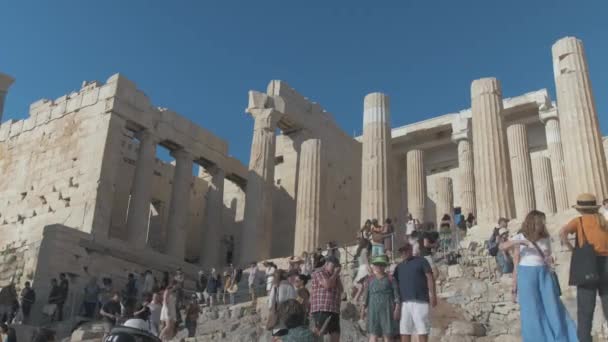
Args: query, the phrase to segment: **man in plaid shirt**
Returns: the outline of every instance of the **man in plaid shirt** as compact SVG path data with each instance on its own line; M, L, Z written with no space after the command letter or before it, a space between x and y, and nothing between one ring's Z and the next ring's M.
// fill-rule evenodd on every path
M343 290L343 286L340 279L340 273L341 269L339 261L335 256L328 256L325 261L325 265L312 274L311 309L311 315L314 322L317 333L322 335L329 334L332 342L338 342L340 338L340 309L341 297ZM325 329L321 328L325 325Z

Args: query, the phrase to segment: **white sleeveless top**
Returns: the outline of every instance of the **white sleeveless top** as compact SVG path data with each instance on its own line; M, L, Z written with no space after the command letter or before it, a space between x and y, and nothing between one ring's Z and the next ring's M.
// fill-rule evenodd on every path
M519 265L526 266L542 266L546 264L544 260L536 248L532 245L531 247L520 245L520 261ZM551 243L550 238L544 238L535 242L543 252L546 258L547 257L551 256ZM512 237L511 240L519 241L528 240L521 233Z

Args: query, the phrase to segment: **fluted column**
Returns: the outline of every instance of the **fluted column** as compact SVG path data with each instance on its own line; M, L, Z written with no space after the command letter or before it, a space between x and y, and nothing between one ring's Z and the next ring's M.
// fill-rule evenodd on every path
M0 123L2 123L3 112L4 108L5 98L9 88L13 84L14 80L15 79L10 76L2 73L0 73Z
M313 251L318 247L322 245L321 236L321 231L330 227L324 227L322 222L325 206L324 202L325 198L324 192L325 186L324 182L322 142L318 139L310 139L305 141L301 144L297 195L294 255L301 255L302 252L308 252Z
M492 224L500 217L512 218L512 189L506 142L505 132L501 113L503 109L501 85L496 78L482 78L472 82L471 89L473 140L475 172L475 186L478 224Z
M136 248L144 248L148 240L148 232L152 191L152 186L156 156L156 146L158 142L157 138L150 132L146 130L137 133L139 144L138 155L135 168L135 172L132 184L127 221L127 234L129 243Z
M554 189L552 179L551 163L550 159L544 156L537 156L532 159L533 174L535 189L537 209L546 213L555 213L556 209Z
M540 112L540 120L544 123L547 142L547 148L550 158L554 192L555 194L555 202L557 211L563 211L570 208L570 203L568 200L568 195L563 152L560 130L560 124L558 120L557 109L552 107L550 110Z
M608 165L608 137L604 137L602 138L603 142L603 145L604 153L607 159L607 167Z
M364 116L363 129L362 152L361 221L375 218L381 221L389 217L389 200L391 191L389 187L389 176L391 172L391 141L389 96L379 93L371 93L364 98Z
M460 193L460 200L461 212L466 217L469 213L476 214L475 183L473 153L471 143L469 139L462 138L457 140L458 156L458 172L461 190Z
M552 50L559 118L561 126L568 128L560 133L564 149L564 161L568 191L568 198L572 201L580 193L586 192L595 194L598 199L606 198L608 194L608 176L606 168L606 159L603 150L594 98L585 54L582 42L574 37L566 37L559 40L553 45Z
M186 227L188 223L190 194L190 186L192 178L192 165L193 157L185 150L181 149L170 152L175 159L175 165L172 186L170 206L168 217L167 230L167 253L183 261L185 255Z
M224 189L225 171L216 165L205 168L206 173L209 174L208 190L206 195L205 214L205 229L202 237L203 241L202 245L203 249L201 255L201 264L210 267L215 267L219 265L221 261L220 254L220 238L222 235L222 220L224 204L223 201Z
M517 123L519 124L513 124L507 127L507 134L508 146L511 163L511 169L516 217L523 220L528 213L536 208L534 193L534 187L532 173L532 167L530 157L526 125Z
M271 109L262 109L254 108L249 111L255 119L246 192L245 216L241 260L260 260L269 258L272 244L272 201L274 189L275 149L276 138L275 131L281 114Z
M442 217L447 213L453 219L453 188L452 179L448 177L437 177L436 180L436 218L437 227L441 221Z
M426 196L426 178L424 170L424 152L419 149L408 150L406 157L407 175L407 197L408 211L412 216L413 218L417 219L421 222L424 222L424 215Z

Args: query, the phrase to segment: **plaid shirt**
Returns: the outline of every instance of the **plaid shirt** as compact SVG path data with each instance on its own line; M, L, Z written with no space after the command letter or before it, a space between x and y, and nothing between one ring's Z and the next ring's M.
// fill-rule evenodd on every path
M322 268L312 274L312 288L310 301L311 309L310 313L319 312L325 312L340 313L340 307L342 287L339 277L334 287L327 289L322 286L321 283L323 279L328 279L331 275Z

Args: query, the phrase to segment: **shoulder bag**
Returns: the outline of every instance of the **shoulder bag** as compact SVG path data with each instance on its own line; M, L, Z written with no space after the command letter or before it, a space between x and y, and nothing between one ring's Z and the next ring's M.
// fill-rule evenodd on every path
M546 257L542 250L541 249L537 244L536 242L532 241L530 241L534 246L537 250L543 259L545 263L545 264L549 271L551 275L552 280L556 288L559 297L560 296L562 295L561 286L560 286L558 277L554 270L547 264Z
M582 217L580 217L579 220L581 230L582 246L579 247L578 241L579 237L577 233L575 246L572 252L571 258L569 280L569 285L574 286L592 285L599 281L599 276L597 260L597 256L592 245L588 243L585 235Z

